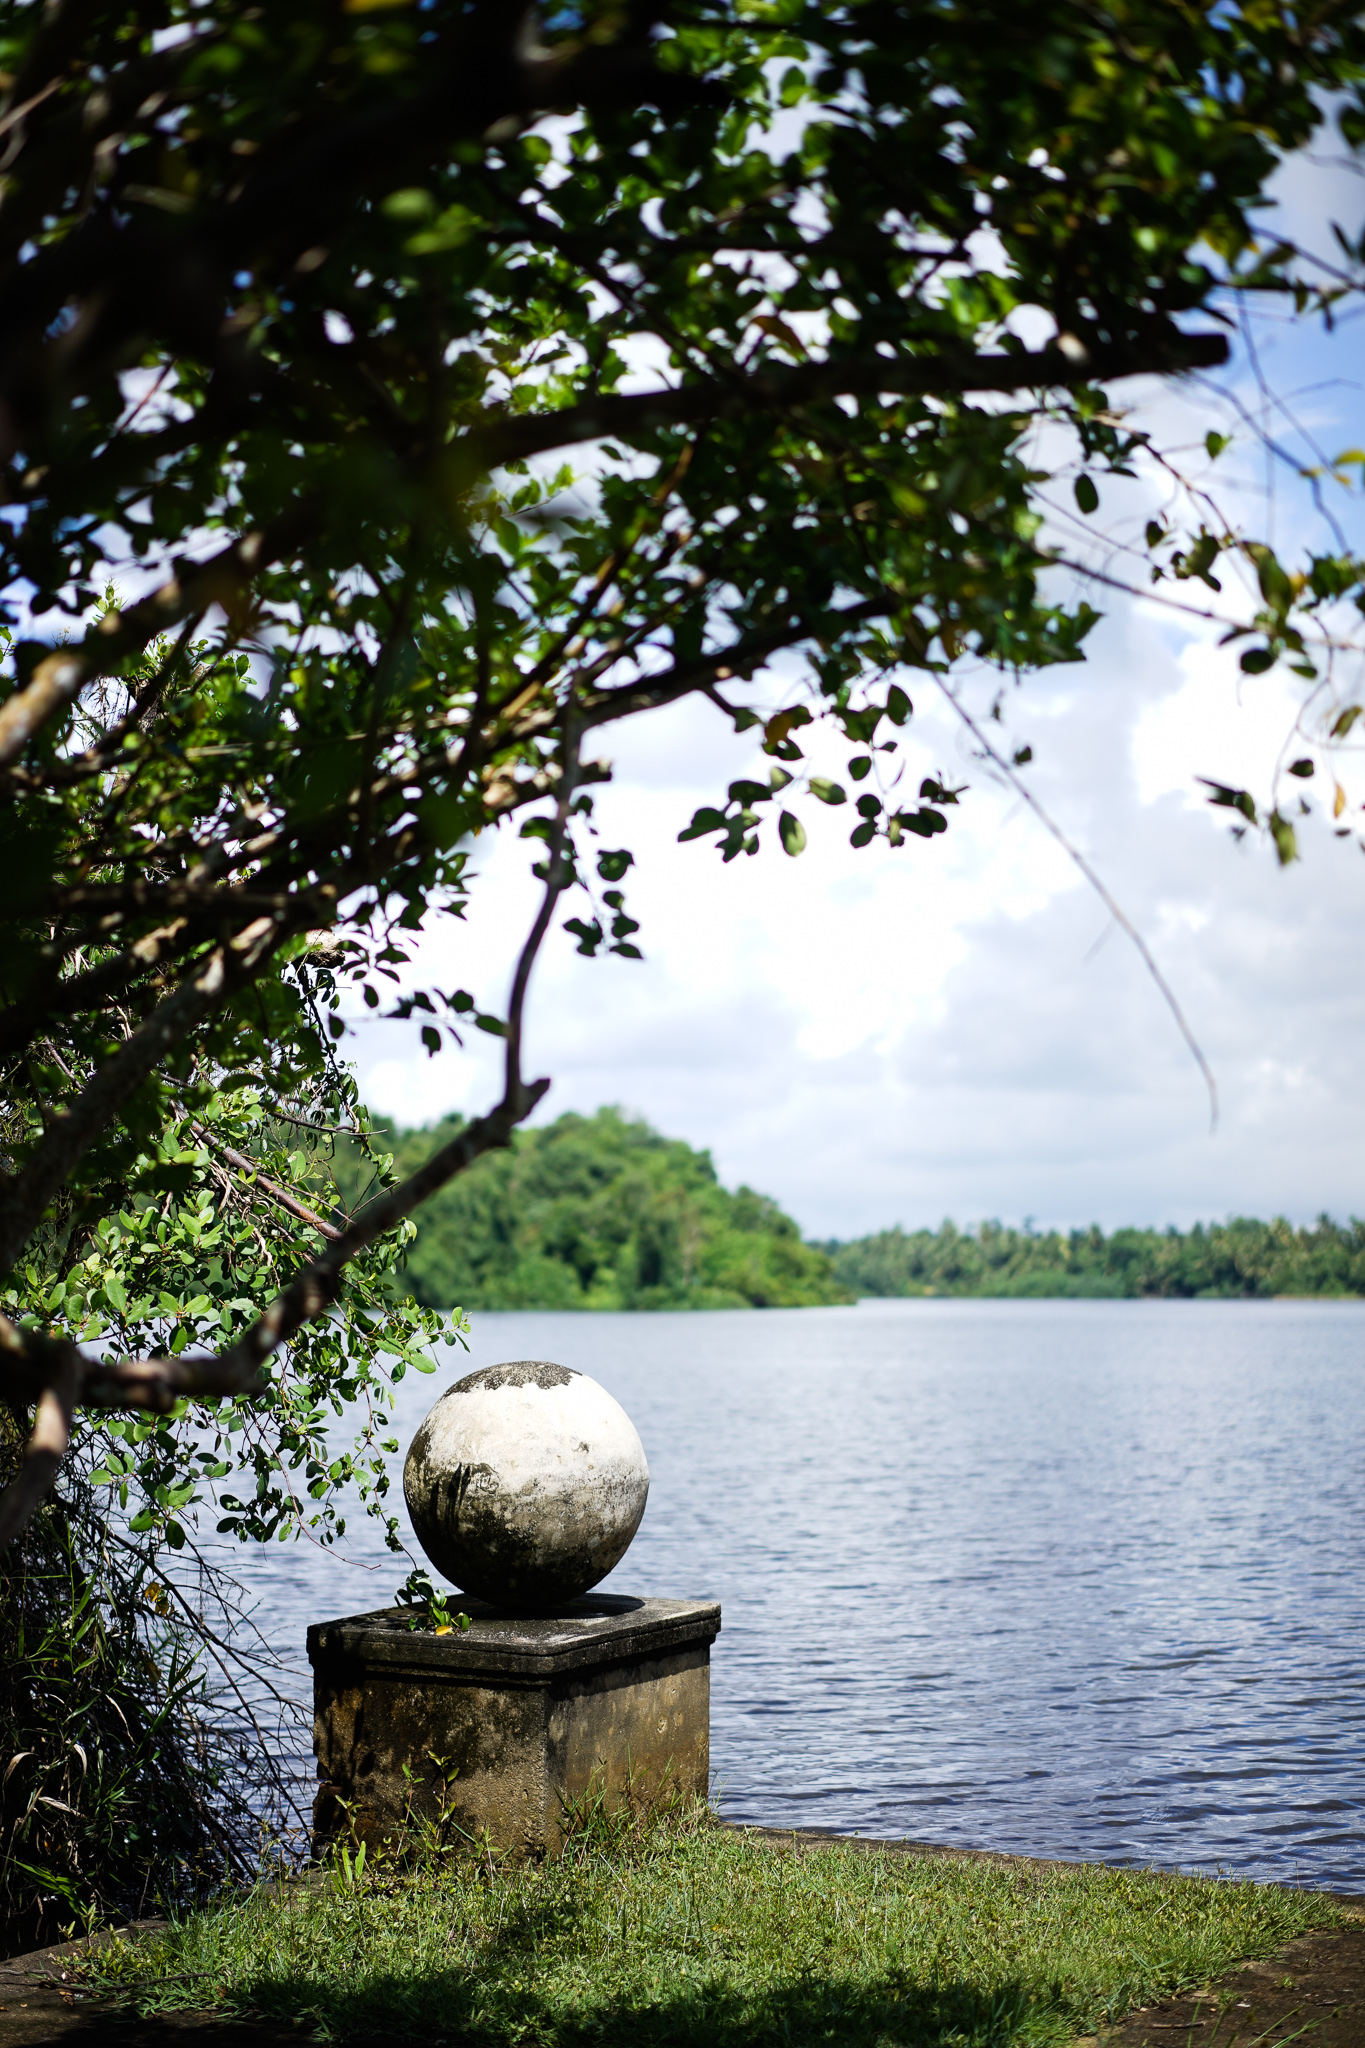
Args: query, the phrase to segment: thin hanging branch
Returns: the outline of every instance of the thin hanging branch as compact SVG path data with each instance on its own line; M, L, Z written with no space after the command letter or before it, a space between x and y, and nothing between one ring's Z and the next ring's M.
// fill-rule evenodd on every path
M1012 765L992 744L975 719L941 677L935 677L943 696L969 731L985 755L1071 859L1137 951L1166 1004L1204 1080L1210 1101L1210 1136L1217 1132L1220 1105L1215 1075L1185 1017L1177 999L1141 933L1119 905L1095 869L1033 794Z

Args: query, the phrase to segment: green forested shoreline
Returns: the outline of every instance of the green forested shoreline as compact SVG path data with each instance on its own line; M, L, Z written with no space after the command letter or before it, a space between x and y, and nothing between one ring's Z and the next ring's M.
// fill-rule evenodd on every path
M892 1229L851 1241L803 1244L797 1224L770 1198L743 1186L733 1194L719 1184L709 1153L660 1135L643 1122L606 1107L590 1118L568 1113L549 1126L521 1133L508 1151L487 1156L436 1195L421 1213L405 1277L426 1306L480 1309L633 1309L814 1306L870 1296L1176 1298L1352 1297L1365 1295L1365 1222L1336 1223L1324 1216L1310 1227L1240 1218L1179 1231L1128 1228L1037 1232L988 1223L963 1231L947 1220L936 1230ZM409 1172L459 1128L457 1117L431 1128L388 1132L400 1171Z
M590 1118L568 1113L549 1126L519 1132L508 1150L487 1155L437 1193L422 1209L405 1276L420 1303L472 1309L636 1309L807 1306L852 1300L825 1251L802 1242L798 1227L770 1198L743 1187L733 1194L720 1186L710 1156L607 1107ZM460 1128L453 1117L432 1128L391 1134L398 1169L409 1173Z
M1365 1224L1355 1219L1342 1226L1323 1215L1312 1227L1296 1228L1281 1218L1268 1223L1246 1218L1192 1227L1189 1231L1119 1228L1107 1236L1096 1226L1067 1233L1020 1231L989 1222L967 1232L946 1221L937 1231L892 1229L849 1242L825 1244L837 1279L858 1296L1036 1297L1233 1299L1299 1296L1348 1298L1365 1294Z

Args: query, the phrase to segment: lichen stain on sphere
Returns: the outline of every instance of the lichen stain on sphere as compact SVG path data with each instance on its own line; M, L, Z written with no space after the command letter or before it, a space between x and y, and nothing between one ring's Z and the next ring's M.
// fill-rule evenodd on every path
M516 1361L484 1368L455 1383L437 1400L413 1438L404 1467L404 1492L414 1530L431 1564L461 1591L499 1606L535 1611L553 1607L590 1589L619 1563L640 1525L648 1494L649 1472L641 1440L625 1411L594 1379L546 1361Z

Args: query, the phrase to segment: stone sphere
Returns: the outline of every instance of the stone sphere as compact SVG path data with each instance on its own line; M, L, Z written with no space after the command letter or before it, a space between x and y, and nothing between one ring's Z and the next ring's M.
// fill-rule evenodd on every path
M438 1399L415 1434L404 1467L404 1492L415 1535L437 1571L464 1592L502 1607L544 1610L576 1597L600 1581L623 1557L643 1517L650 1477L640 1436L619 1404L593 1378L545 1361L516 1361L484 1368L458 1381Z

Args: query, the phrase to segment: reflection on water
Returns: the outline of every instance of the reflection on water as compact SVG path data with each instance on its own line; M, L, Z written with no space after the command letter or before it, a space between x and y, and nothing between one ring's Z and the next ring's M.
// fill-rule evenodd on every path
M404 1382L398 1432L403 1445L448 1377L504 1358L548 1357L597 1376L633 1415L652 1464L652 1494L640 1536L607 1585L620 1592L720 1598L725 1627L713 1654L713 1780L729 1818L1098 1860L1237 1872L1365 1891L1365 1649L1365 1304L981 1303L921 1301L824 1310L653 1315L481 1314L452 1374ZM241 1558L268 1634L300 1650L308 1621L386 1603L404 1571L357 1518L347 1562L299 1544Z

